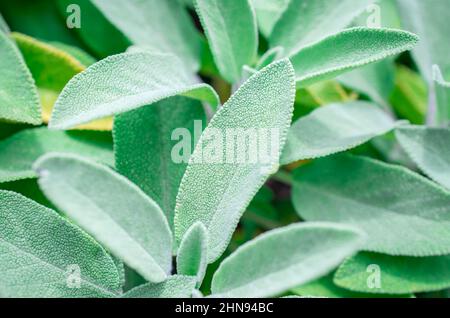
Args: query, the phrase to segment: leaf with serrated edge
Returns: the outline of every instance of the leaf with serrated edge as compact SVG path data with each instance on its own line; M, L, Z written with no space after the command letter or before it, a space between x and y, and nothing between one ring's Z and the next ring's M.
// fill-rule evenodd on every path
M301 217L309 221L327 221L353 225L365 231L369 238L363 250L403 256L434 256L450 254L450 193L427 179L401 166L392 165L368 158L345 155L337 156L317 160L294 171L293 196L294 207Z
M289 132L287 142L282 154L281 163L288 164L300 160L311 159L326 156L353 148L362 144L377 136L385 134L394 128L396 124L394 120L374 104L360 101L341 104L334 104L319 108L310 114L301 118L292 125Z
M119 172L133 182L158 203L168 219L169 225L173 228L175 201L179 186L187 165L184 161L179 163L174 161L172 155L173 150L179 142L174 133L182 129L194 136L195 132L195 120L206 122L205 114L202 104L198 101L180 96L175 96L151 105L117 116L114 123L114 149L116 160L116 167ZM188 145L194 147L194 139ZM190 152L182 155L189 156Z
M346 30L328 37L320 41L305 47L289 57L296 71L296 79L298 87L305 87L317 82L331 79L346 72L403 52L412 49L418 41L418 37L411 33L405 31L386 29L381 29L363 28L359 27Z
M119 294L121 288L117 269L112 259L100 245L82 231L61 217L54 211L44 207L16 193L0 190L0 226L1 230L0 241L0 270L2 274L0 278L0 294L5 297L114 297ZM69 283L77 284L77 280L71 281L70 274L75 275L79 272L79 288L71 287Z
M24 130L4 140L0 141L0 182L7 182L36 177L36 175L32 168L32 164L41 156L50 152L56 152L73 153L82 155L102 163L114 166L114 157L112 149L112 138L105 133L97 132L71 132L49 131L46 127L38 128Z
M249 0L232 1L226 0L195 0L195 7L208 39L215 62L222 76L230 83L236 83L242 78L242 67L245 65L251 65L256 56L258 45L258 38L255 13Z
M412 257L392 256L375 253L363 252L345 261L338 269L334 277L334 282L341 287L354 291L370 293L381 293L400 294L435 291L445 289L450 287L450 256L420 257ZM380 286L375 285L377 275L380 275ZM369 280L374 285L368 285Z
M420 169L432 179L450 190L450 129L446 128L432 128L421 126L406 126L397 128L395 133L397 139L410 158L414 161Z
M205 275L207 264L207 231L203 224L199 222L197 222L188 229L183 238L180 244L177 256L177 273L182 275L193 276L197 278L197 286L199 287Z
M149 281L154 282L160 282L166 279L171 269L171 258L172 234L163 213L155 202L149 198L135 185L109 168L89 161L81 157L73 155L49 154L40 158L34 165L34 169L39 175L39 185L41 189L52 202L85 230L93 236L115 256L119 258Z
M223 261L213 277L212 288L213 297L267 297L276 296L297 286L311 281L325 275L332 270L347 257L355 253L363 244L365 235L351 227L329 223L299 223L267 232L238 248L233 254Z
M66 86L56 102L50 122L49 127L55 129L66 129L98 119L112 115L120 114L147 105L151 104L172 96L181 95L207 102L214 106L219 103L217 94L208 84L195 83L190 74L186 72L178 59L172 55L135 52L111 56L90 66L87 70L75 76Z
M148 283L134 288L126 293L121 297L125 298L190 298L195 289L196 279L195 277L185 276L179 275L175 275L170 277L163 282L159 283Z
M16 122L38 125L41 123L41 108L37 90L34 80L22 56L14 42L0 29L0 56L2 56L0 60L0 69L2 70L0 78L0 119Z
M284 145L288 128L291 122L295 92L294 74L292 66L288 60L281 60L270 65L254 75L242 85L223 107L219 109L202 135L191 158L179 189L175 211L175 235L179 243L187 229L196 222L200 221L207 227L209 236L208 251L209 262L213 262L223 253L242 214L254 195L278 165L280 153L276 154L271 151L264 163L239 163L235 157L231 160L227 160L234 152L227 155L227 146L215 150L224 163L209 162L208 141L216 137L217 131L225 137L227 129L263 129L267 138L262 135L258 138L261 143L267 142L273 132L266 131L275 128L278 132L278 144L280 151ZM202 155L205 150L206 156Z
M290 0L289 5L275 26L269 40L271 47L277 46L281 46L285 48L285 53L289 55L294 53L303 47L336 33L349 26L353 19L371 4L375 0L332 0L330 5L330 0Z

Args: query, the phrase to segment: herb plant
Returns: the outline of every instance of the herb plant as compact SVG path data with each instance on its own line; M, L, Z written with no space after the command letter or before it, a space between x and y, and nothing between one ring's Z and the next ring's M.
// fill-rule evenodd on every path
M0 283L0 296L5 297L328 297L396 297L447 296L450 285L450 164L449 41L446 32L450 11L447 0L20 0L0 2Z

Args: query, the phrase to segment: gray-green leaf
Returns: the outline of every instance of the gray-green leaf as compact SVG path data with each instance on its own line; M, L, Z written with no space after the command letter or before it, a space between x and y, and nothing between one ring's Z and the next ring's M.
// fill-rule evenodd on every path
M192 78L191 74L185 70L177 58L170 55L136 52L134 53L127 53L111 56L91 66L85 71L75 76L67 85L59 97L55 105L49 127L56 129L66 129L98 119L112 115L120 114L161 100L172 96L180 95L208 102L214 107L219 103L217 94L209 85L196 83Z
M122 296L124 298L190 298L195 289L196 279L195 277L176 275L170 277L166 280L160 283L148 283L137 287L129 291Z
M181 96L174 96L151 105L117 116L114 123L114 150L116 158L116 167L118 171L137 185L153 199L157 202L165 214L172 229L173 227L175 201L179 186L187 165L191 151L195 145L194 134L201 134L202 127L195 132L195 120L206 122L205 113L200 102ZM176 153L176 157L172 157L172 153L179 143L186 141L176 139L185 137L190 136L191 140Z
M42 206L33 201L13 192L0 190L0 252L1 256L0 261L0 294L5 297L114 297L119 294L121 289L118 272L112 259L100 245L82 231L61 217L57 213Z
M180 186L175 211L175 234L179 243L185 232L196 222L200 221L207 227L209 236L208 251L209 262L213 262L223 253L242 214L254 195L277 166L281 150L284 145L293 110L295 91L294 75L292 66L288 60L281 60L270 65L254 75L244 84L216 114L204 132L191 158ZM247 142L249 132L252 140L260 144L260 151L256 154ZM223 139L227 134L227 130L235 134L237 138L231 135L227 142ZM266 150L269 144L273 145L269 154ZM237 153L236 148L244 147Z
M339 268L334 277L334 282L341 287L354 291L370 293L381 293L400 294L435 291L445 289L450 287L450 256L420 257L411 257L391 256L382 254L362 252L344 262Z
M364 235L350 227L328 223L299 223L265 233L237 249L233 254L223 261L214 275L212 285L213 297L267 297L276 296L294 287L311 281L327 274L347 257L355 253L361 246L364 241Z
M284 47L287 56L293 54L302 48L308 45L340 31L344 28L349 26L353 19L375 0L290 0L289 6L278 21L274 28L271 36L269 40L271 47L280 46Z
M47 154L35 163L34 168L40 177L39 182L40 188L52 202L85 230L93 236L115 256L122 260L149 281L154 282L160 282L166 279L171 267L172 234L163 213L155 202L149 198L135 185L122 176L103 166L74 155Z
M36 175L32 168L32 164L41 156L49 152L53 152L76 153L93 159L93 160L113 166L114 164L114 156L112 150L112 139L105 133L99 132L77 131L70 132L50 131L45 127L32 129L24 130L4 140L0 141L0 182L7 182L36 177Z
M365 231L369 237L364 250L396 255L411 256L436 256L450 253L450 193L425 178L402 167L383 163L372 159L345 155L341 155L318 160L294 171L293 201L296 209L300 216L309 221L328 221L354 225Z
M287 8L290 0L252 0L253 8L254 6L260 32L267 38L271 35L273 28L284 12Z
M177 256L177 272L178 274L196 277L198 288L201 284L205 274L207 265L207 249L208 237L207 230L201 222L198 222L190 227L183 237L182 241L181 241Z
M396 129L396 137L402 147L408 155L420 169L432 179L450 190L450 129L444 128L429 128L421 126L409 126Z
M199 64L201 46L200 37L187 11L178 1L143 0L92 0L93 2L111 23L115 25L133 44L143 46L149 49L153 52L170 53L176 56L183 61L182 67L192 71L198 70L200 63Z
M204 27L215 62L222 76L230 83L236 83L242 78L242 67L247 64L250 65L256 57L258 45L258 37L255 14L250 2L250 0L231 1L227 0L196 0L195 3L196 10Z
M405 31L386 29L361 28L359 27L346 30L331 36L311 45L304 47L299 51L290 56L293 65L296 71L296 76L297 86L304 87L320 81L331 79L346 72L403 52L412 49L418 40L418 37L411 33Z
M342 104L334 104L319 108L310 114L297 120L290 129L286 145L283 151L281 162L283 164L288 164L300 160L311 159L326 156L353 148L362 144L377 136L385 134L394 128L396 124L394 120L390 117L377 106L371 103L359 101Z
M4 120L38 125L41 123L41 108L37 88L30 72L26 65L24 60L15 43L0 29L0 67L1 71L0 82L0 120Z

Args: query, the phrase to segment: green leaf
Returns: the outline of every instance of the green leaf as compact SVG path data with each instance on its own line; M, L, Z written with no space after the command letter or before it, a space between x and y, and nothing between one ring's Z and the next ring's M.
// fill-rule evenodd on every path
M26 0L18 0L14 1L0 1L0 11L9 25L10 29L24 34L47 41L59 41L68 44L79 46L82 44L74 35L68 27L58 11L58 4L64 0L38 0L34 1ZM66 14L67 4L62 11ZM72 3L77 0L66 0ZM83 11L83 17L85 17L85 11ZM89 2L84 0L82 1Z
M346 30L326 38L309 46L304 47L296 53L290 56L291 60L296 72L297 87L304 87L320 81L331 79L346 72L381 60L398 54L411 49L417 43L418 39L416 35L405 31L386 29L358 28L360 27Z
M232 1L226 0L195 0L196 11L200 18L211 48L215 62L220 72L224 79L231 83L236 83L242 78L242 66L252 64L256 57L258 45L258 38L256 20L254 11L249 0Z
M245 83L240 88L216 114L204 132L190 160L179 189L175 211L175 232L178 243L190 226L199 220L207 227L209 236L208 249L209 263L213 262L223 253L242 214L254 195L277 167L281 149L284 145L288 128L292 117L295 88L292 66L288 60L281 60L270 65L254 75ZM258 133L255 140L262 145L256 163L238 157L254 157L255 154L246 142L246 132L253 134ZM241 139L245 138L243 143L232 136L228 138L228 143L223 148L223 138L230 129ZM265 151L269 142L277 151ZM245 147L236 155L237 144Z
M171 269L171 255L172 235L166 220L158 205L144 194L140 189L122 176L103 166L74 155L47 154L35 163L34 168L39 175L39 184L41 189L52 202L85 230L93 236L115 256L123 261L149 281L154 282L160 282L166 279Z
M433 69L433 74L434 88L436 96L435 104L435 114L429 114L433 116L433 117L429 119L433 120L433 123L440 126L450 126L450 82L444 80L440 67L434 64Z
M393 129L396 125L395 121L391 118L377 106L371 103L359 101L341 104L334 104L318 108L310 114L297 120L290 129L286 145L283 151L281 162L283 164L288 164L300 160L311 159L326 156L353 148L362 144L377 136L382 135Z
M403 167L387 164L368 158L343 155L315 161L294 171L293 200L294 206L301 217L309 221L328 221L354 225L365 231L370 236L363 250L395 255L412 256L436 256L450 253L450 193L421 176Z
M420 126L411 126L409 127L403 127L396 129L396 137L402 147L410 157L425 174L438 183L450 190L450 129L444 128L428 128Z
M144 46L154 52L166 53L170 53L176 56L183 62L182 66L193 71L197 71L200 65L199 61L200 57L200 37L186 10L179 2L175 1L148 0L144 1L138 0L130 0L126 1L118 0L91 0L95 5L105 16L110 21L130 39L133 44L137 45Z
M272 47L279 46L284 47L286 56L292 55L300 50L300 49L338 32L349 26L353 19L375 0L345 0L333 1L332 5L328 0L291 0L287 9L283 14L274 28L269 41Z
M85 67L82 63L67 53L50 45L23 34L17 33L12 33L12 37L16 42L24 58L26 63L34 78L38 87L53 90L57 92L61 91L70 79L77 74L83 71Z
M448 40L448 24L450 17L450 13L447 0L433 0L431 6L427 1L417 0L397 0L399 7L399 11L402 17L403 27L419 35L421 40L413 51L413 55L423 76L427 79L428 83L432 83L432 66L435 64L439 65L445 73L450 70L450 60L448 54L450 50L450 43Z
M169 225L173 228L175 201L179 186L187 165L191 150L195 145L195 140L191 140L187 146L180 149L178 138L200 134L202 129L195 131L195 120L206 122L205 114L201 103L185 97L175 96L151 105L115 117L114 136L116 163L117 170L137 185L147 194L157 202L166 215ZM183 154L176 153L180 160L175 162L172 153L176 148Z
M332 273L315 281L299 287L297 287L291 290L292 292L301 296L317 297L340 298L396 298L410 298L413 296L411 294L399 295L381 294L365 293L353 291L348 290L338 286L333 282L333 279L335 272Z
M390 59L386 59L377 63L368 65L343 75L338 79L342 84L350 88L366 95L374 102L386 109L390 109L389 98L395 86L395 69L393 61Z
M269 38L276 23L281 17L283 13L287 8L290 0L252 0L253 8L254 6L257 19L258 26L262 34L267 38Z
M357 251L364 241L364 235L349 227L328 223L300 223L267 232L237 249L233 254L223 261L214 275L212 285L213 297L249 297L253 298L277 296L301 284L306 283L327 274L343 260Z
M209 85L195 83L189 73L185 72L179 60L175 57L170 55L137 52L121 54L109 57L93 65L83 72L75 76L67 85L56 102L49 127L55 129L65 129L101 118L126 112L161 100L176 95L180 95L205 101L215 106L219 103L217 94Z
M91 0L49 0L56 3L61 16L68 21L72 21L74 15L74 11L67 12L71 5L77 5L79 8L81 27L73 29L80 39L99 57L103 58L113 54L123 53L130 44L131 46L130 40L126 38L124 34L115 27L96 6ZM68 28L63 24L65 30Z
M334 282L339 285L350 290L369 293L381 293L400 294L435 291L445 289L450 287L450 256L422 257L408 257L392 256L381 254L364 252L360 253L344 262L339 268L334 277ZM380 275L380 285L376 286L376 275Z
M10 30L6 22L1 14L0 15L0 32L5 32L3 33L7 34L11 31Z
M100 162L113 166L114 164L114 158L112 150L112 142L110 138L107 134L98 132L68 132L50 131L45 127L40 128L24 130L4 140L0 141L0 182L6 182L37 177L32 168L32 164L41 156L50 152L59 152L79 154Z
M35 83L30 72L25 63L23 58L14 42L10 40L6 34L0 31L0 54L2 57L0 61L0 69L2 70L0 78L0 120L4 120L37 125L41 123L41 108Z
M120 293L119 275L113 261L103 248L81 230L62 218L54 211L48 209L16 193L0 190L0 226L1 230L0 251L0 270L2 274L0 278L0 294L5 297L113 297ZM71 283L76 284L80 282L79 288L74 288Z
M195 277L183 276L179 275L175 275L170 277L163 282L159 283L148 283L137 287L129 291L122 296L124 298L190 298L195 289L196 280Z
M197 281L198 288L201 284L206 272L207 262L207 250L208 236L207 231L203 224L198 222L190 227L183 237L182 241L181 241L177 256L177 272L178 274L196 277Z
M390 103L397 114L415 124L423 124L425 121L425 116L427 112L428 105L428 91L426 83L419 74L402 65L396 67L395 83L395 87L390 98Z

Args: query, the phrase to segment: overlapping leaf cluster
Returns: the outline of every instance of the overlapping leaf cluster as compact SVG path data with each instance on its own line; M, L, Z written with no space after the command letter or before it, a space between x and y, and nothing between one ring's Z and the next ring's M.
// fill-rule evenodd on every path
M422 0L87 0L19 0L0 3L0 246L0 297L270 297L288 295L323 297L410 297L429 291L445 297L450 284L450 128L448 36L445 31L450 14L446 0L438 0L425 8ZM230 129L276 129L279 151L271 153L263 163L202 162L218 132ZM180 151L174 132L181 128L191 136L185 162L174 162L173 151ZM65 19L73 19L68 6L81 14L81 28L68 29ZM225 156L225 149L213 149L214 155Z

